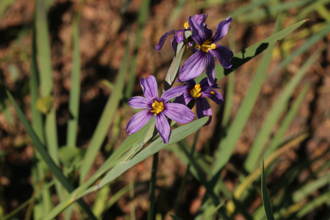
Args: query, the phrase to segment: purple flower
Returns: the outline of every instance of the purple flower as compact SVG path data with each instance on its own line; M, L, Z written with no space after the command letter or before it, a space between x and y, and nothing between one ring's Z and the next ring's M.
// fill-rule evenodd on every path
M230 60L233 56L233 52L228 48L222 45L214 44L219 41L227 34L229 26L233 19L229 16L226 20L220 22L217 27L214 36L212 36L212 31L207 28L205 23L197 23L191 16L188 21L192 32L191 38L196 42L195 47L191 51L195 53L184 63L179 71L179 80L183 82L193 79L197 77L203 73L205 67L206 65L206 72L209 84L213 85L215 81L215 58L217 58L222 66L227 69L232 67Z
M166 33L160 38L159 42L155 47L156 51L158 52L162 47L166 40L169 35L175 34L171 41L172 49L173 47L174 52L176 52L177 46L179 43L183 42L185 38L185 34L184 33L186 30L190 30L190 27L188 22L185 22L184 25L184 29L176 31L174 30L170 31ZM204 23L207 18L207 14L197 14L192 17L192 18L197 24Z
M207 78L205 78L198 84L196 84L194 80L189 80L185 86L185 88L183 94L178 97L173 101L176 103L181 103L187 105L188 105L190 101L194 98L196 101L196 109L198 118L201 118L205 116L210 116L209 119L205 125L207 125L211 122L212 118L212 111L210 106L207 100L206 101L206 97L208 97L218 104L221 104L223 101L223 97L218 91L214 90L219 88L215 82L212 86L209 86L208 81L207 83Z
M138 131L154 116L156 117L155 120L156 127L164 143L168 143L169 139L170 131L170 126L167 119L165 115L172 120L182 124L187 123L193 120L195 115L188 107L182 104L174 103L169 102L169 100L178 96L182 94L185 86L179 86L172 88L168 90L162 94L161 98L159 98L157 84L156 80L154 76L150 75L149 78L141 78L140 82L145 98L140 96L136 96L129 99L128 103L132 108L139 109L146 109L138 113L133 116L128 123L126 129L128 134L132 134Z

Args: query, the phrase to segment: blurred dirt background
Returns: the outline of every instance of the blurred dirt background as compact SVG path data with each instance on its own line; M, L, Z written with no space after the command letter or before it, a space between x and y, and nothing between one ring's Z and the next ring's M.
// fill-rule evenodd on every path
M113 92L101 81L105 79L114 82L123 57L126 40L130 41L132 56L135 52L133 47L138 26L137 19L142 0L123 1L89 0L83 2L55 0L49 10L48 19L51 47L55 103L60 147L65 145L67 122L69 118L68 103L72 65L72 21L75 10L81 10L80 31L81 71L81 94L78 147L85 148L89 142L108 97ZM281 157L278 166L268 179L275 182L292 165L300 162L307 157L314 158L329 151L330 135L330 50L329 46L309 71L296 90L293 98L299 94L304 84L309 83L311 87L286 136L290 137L309 130L310 136L304 142ZM148 19L143 32L141 47L136 51L138 55L134 96L143 94L138 80L156 72L159 82L163 82L173 54L169 39L158 54L154 48L162 34L173 29L181 29L188 17L197 13L208 13L207 23L210 29L215 30L216 25L234 10L250 1L229 2L223 5L197 10L191 0L187 1L182 12L172 25L168 26L168 20L177 2L172 0L164 1L151 1ZM17 0L6 11L0 20L0 86L9 89L19 101L27 116L31 118L29 90L28 85L30 70L31 42L31 27L34 14L34 1ZM31 166L34 149L12 107L10 108L15 120L12 124L6 119L6 114L0 112L0 133L1 169L0 180L3 205L7 214L32 196L33 190L31 183ZM222 176L229 190L233 190L239 176L233 170L244 172L242 166L251 145L270 108L282 90L285 83L315 51L330 40L329 34L307 52L295 58L285 69L266 81L247 125L237 144L229 165ZM174 199L185 171L185 165L180 162L172 152L163 149L160 154L158 174L160 178L157 182L158 210L167 219L171 219L165 211L174 207ZM274 24L274 18L269 18L257 23L239 23L234 20L235 30L235 48L231 48L235 53L271 35ZM107 211L106 218L120 220L130 213L130 203L135 205L137 219L146 219L148 207L148 184L144 184L136 189L133 201L128 195L121 198L117 204ZM234 117L247 91L261 57L257 56L235 72L235 91L233 99L233 110L230 116ZM202 151L212 155L217 147L223 107L211 103L214 116L211 125L202 128L196 151ZM192 176L188 176L188 181L181 204L180 215L185 219L192 219L200 206L205 190ZM128 171L117 181L111 185L111 195L131 181L140 182L149 180L151 174L152 158L150 157ZM118 147L127 135L125 128L128 121L134 113L130 108L128 115L122 115L119 137L114 146ZM309 14L310 21L299 28L310 27L325 20L315 12ZM104 147L97 157L91 173L95 171L104 161L108 154ZM269 72L276 67L283 58L279 55L273 59ZM289 10L284 21L288 22L297 14L297 10ZM96 194L90 194L83 199L92 206ZM221 94L225 95L226 78L219 82ZM256 198L249 209L254 210L261 202L261 198ZM229 46L229 36L221 40L222 45ZM306 170L298 177L302 179L313 170ZM110 128L108 139L104 142L104 146L112 139L112 133ZM304 44L304 39L297 42L293 50ZM123 113L123 101L116 117ZM55 193L53 197L54 203L59 202ZM0 101L5 100L5 95L1 94ZM25 208L19 217L24 217ZM192 143L193 137L188 138Z

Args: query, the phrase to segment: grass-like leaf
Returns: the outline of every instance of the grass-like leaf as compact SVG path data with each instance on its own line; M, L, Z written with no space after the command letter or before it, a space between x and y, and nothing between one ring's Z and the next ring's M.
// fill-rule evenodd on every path
M118 161L110 157L89 180L85 183L81 185L47 215L45 219L52 219L71 204L77 199L91 192L97 191L104 186L108 184L130 168L162 149L183 139L189 135L197 130L205 124L209 117L205 117L185 125L173 130L170 137L169 142L165 144L160 137L154 141L130 160L124 160ZM149 123L142 129L138 132L129 136L123 143L119 148L124 147L135 145L133 144L144 140L144 136L148 133L150 126L154 123L149 121ZM93 183L104 174L109 167L112 167L113 164L114 166L96 186L93 186L88 189L86 188ZM117 152L115 152L112 156ZM116 157L119 155L118 153Z
M270 200L267 189L265 174L264 167L264 162L262 162L262 166L261 181L261 192L264 208L266 214L267 220L274 220L274 217L272 211Z
M274 104L256 137L254 142L250 150L247 158L244 165L246 170L250 172L253 170L260 159L260 156L264 146L268 139L274 126L277 122L286 104L294 91L294 90L305 74L312 64L314 64L316 60L319 56L323 50L323 48L321 48L308 59L305 63L290 81L286 86L284 90Z
M71 85L69 101L69 108L70 116L71 116L68 122L67 135L67 145L68 147L72 147L76 146L77 131L78 123L79 110L80 90L80 60L79 37L79 16L76 16L76 17L73 22L72 26L73 30L73 65L71 79Z
M113 117L115 114L122 96L121 94L123 90L128 67L129 45L127 41L125 53L120 69L117 75L115 86L109 98L103 111L95 131L93 135L84 157L85 162L80 170L80 184L84 181L88 173L103 142L105 138L111 124Z
M37 135L33 129L22 111L19 107L15 100L9 92L7 92L7 94L14 107L17 114L26 131L30 137L35 147L40 154L42 158L57 179L68 192L72 192L74 189L70 182L64 175L60 169L56 164L48 153L45 147L41 142ZM91 219L96 219L89 207L81 198L78 202L78 203L88 215Z

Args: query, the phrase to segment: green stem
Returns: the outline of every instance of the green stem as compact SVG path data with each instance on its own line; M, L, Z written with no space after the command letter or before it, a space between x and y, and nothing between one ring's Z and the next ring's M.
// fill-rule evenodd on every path
M150 183L149 188L149 196L150 194L149 200L150 202L148 216L148 220L153 220L155 205L155 198L156 180L156 176L158 164L158 152L153 155L153 159L152 174Z

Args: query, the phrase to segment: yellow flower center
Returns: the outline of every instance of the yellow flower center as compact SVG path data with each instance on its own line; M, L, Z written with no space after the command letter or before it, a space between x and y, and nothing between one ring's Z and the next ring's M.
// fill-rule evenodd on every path
M152 104L152 110L150 112L154 113L154 115L156 115L160 113L164 110L164 106L163 102L159 102L155 100L154 101Z
M190 95L194 98L199 98L201 95L201 89L200 84L196 84L190 91Z
M187 29L191 28L190 27L189 23L187 22L184 23L184 28Z
M210 94L214 95L212 94L214 94L216 93L212 90L211 89Z
M204 53L205 52L208 52L209 49L216 49L216 44L212 43L212 42L208 40L206 41L200 46L201 45L198 45L194 46L198 49L202 49Z

